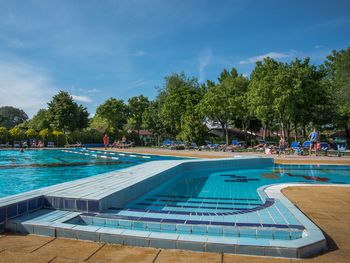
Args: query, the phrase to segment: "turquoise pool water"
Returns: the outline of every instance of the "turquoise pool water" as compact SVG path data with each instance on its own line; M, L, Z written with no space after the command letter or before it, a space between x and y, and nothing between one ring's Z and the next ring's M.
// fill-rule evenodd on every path
M194 168L184 169L169 180L122 207L111 207L99 213L90 213L82 214L67 223L82 225L92 225L98 227L116 228L180 234L191 234L203 236L228 237L232 238L243 237L257 239L288 240L299 239L303 236L304 226L286 206L279 200L260 197L256 190L262 186L289 182L293 183L314 184L350 184L350 166L280 165L246 169L234 168L227 166L218 166L208 169L204 169L199 165Z
M3 197L28 191L64 182L70 181L87 177L111 171L125 168L145 162L156 160L163 160L176 159L178 158L145 155L118 153L107 153L100 151L87 151L83 149L63 150L25 150L23 154L17 150L0 150L0 198Z
M258 188L265 185L290 182L295 183L309 183L350 184L350 166L336 166L292 165L280 165L278 166L257 169L219 170L215 169L209 170L186 171L139 198L127 206L127 208L136 209L142 209L156 211L177 211L203 213L209 212L216 213L223 213L229 211L245 211L261 205L262 201L257 192Z

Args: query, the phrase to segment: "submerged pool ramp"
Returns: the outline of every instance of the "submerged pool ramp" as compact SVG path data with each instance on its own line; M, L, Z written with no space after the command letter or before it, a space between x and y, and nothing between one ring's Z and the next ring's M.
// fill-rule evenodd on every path
M60 184L0 199L0 232L8 231L58 237L137 246L188 250L295 258L302 258L311 256L327 249L327 244L324 236L318 227L281 194L281 189L291 184L265 186L258 189L260 200L254 200L235 198L222 198L191 196L154 195L147 198L155 205L142 208L143 203L138 203L139 207L128 206L132 202L181 173L200 169L220 170L255 169L273 166L273 159L257 157L236 157L229 159L206 160L202 159L152 161L125 169ZM157 208L157 203L168 202L162 209ZM232 209L220 206L232 205ZM244 206L240 206L242 202L249 202ZM247 180L237 177L233 180Z

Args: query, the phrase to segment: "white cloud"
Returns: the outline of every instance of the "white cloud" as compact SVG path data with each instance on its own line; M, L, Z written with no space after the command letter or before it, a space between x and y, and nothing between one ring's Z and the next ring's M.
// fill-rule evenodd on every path
M87 89L86 93L96 93L100 92L100 90L95 88L93 88L88 90Z
M36 113L38 109L47 107L47 103L55 93L57 91L54 87L48 74L42 70L26 63L16 62L7 62L2 61L0 64L0 106L14 106L22 109L31 117Z
M138 57L144 56L146 54L145 51L141 50L138 50L134 52L129 54L129 56Z
M206 75L205 68L208 66L212 59L212 53L211 49L206 49L199 57L199 69L198 67L199 75L199 82L201 82L205 81Z
M287 53L270 52L265 54L264 54L248 58L248 59L240 61L239 64L251 64L256 62L259 61L263 60L265 58L269 57L275 59L279 58L283 58L290 57L291 54Z
M89 103L93 101L89 96L73 95L72 93L71 97L72 95L72 98L78 102L80 102Z

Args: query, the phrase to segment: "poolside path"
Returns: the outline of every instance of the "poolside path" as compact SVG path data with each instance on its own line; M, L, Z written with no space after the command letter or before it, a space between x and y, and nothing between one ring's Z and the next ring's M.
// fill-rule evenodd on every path
M201 158L231 158L235 156L258 156L271 157L275 158L275 162L279 164L331 164L346 165L350 165L350 157L341 157L313 156L304 156L288 155L285 157L279 157L276 155L266 155L261 153L241 152L228 152L208 151L186 150L174 150L157 148L145 147L137 147L133 148L121 149L109 148L108 151L127 152L145 154L152 154L170 156L188 157ZM101 150L101 148L96 148L96 150Z
M13 263L11 262L32 263L50 262L57 263L61 262L67 263L72 262L76 263L83 262L98 262L102 263L109 262L130 262L135 263L139 262L174 263L182 262L201 263L235 263L280 263L288 262L291 263L303 262L338 263L349 262L350 256L350 230L349 226L350 216L350 188L340 187L291 187L282 191L327 234L330 251L324 254L311 259L295 260L276 258L245 256L226 254L192 252L188 251L155 249L151 248L131 247L119 245L110 245L98 243L56 238L27 235L26 236L7 234L0 236L0 262Z

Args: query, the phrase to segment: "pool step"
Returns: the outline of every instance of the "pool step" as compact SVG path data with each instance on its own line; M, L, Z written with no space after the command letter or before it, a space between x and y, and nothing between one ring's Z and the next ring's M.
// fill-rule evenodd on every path
M304 227L299 225L287 225L267 224L263 225L259 223L243 223L227 222L211 221L189 220L166 218L160 218L148 217L115 215L107 214L103 214L85 213L66 223L68 223L111 228L120 229L125 229L158 232L182 234L190 234L225 237L240 237L259 238L285 240L291 240L301 238L303 233Z

